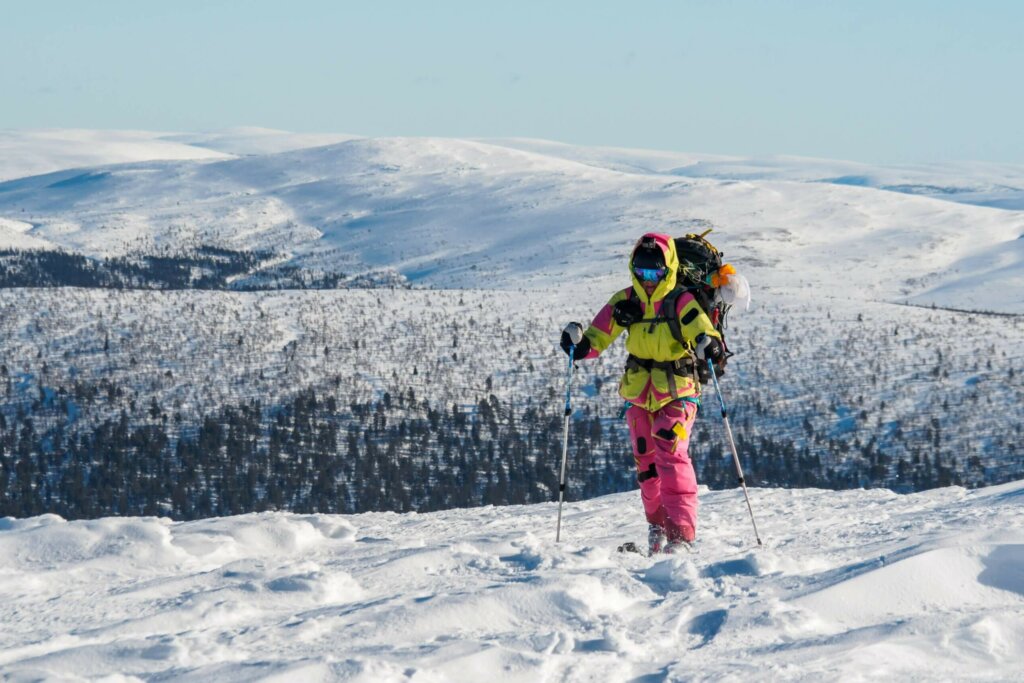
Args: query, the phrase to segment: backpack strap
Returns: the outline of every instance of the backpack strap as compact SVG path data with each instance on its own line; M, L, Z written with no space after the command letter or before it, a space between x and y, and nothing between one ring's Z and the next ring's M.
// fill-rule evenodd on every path
M687 290L682 287L677 287L670 292L662 302L661 309L662 315L666 320L673 338L681 344L685 350L689 345L683 336L677 309L679 299Z
M652 326L663 322L667 324L674 339L678 341L685 349L689 346L683 336L677 310L679 298L689 290L685 287L676 287L667 294L661 303L660 314L651 319L644 319L636 324L645 323ZM625 300L630 301L638 297L631 287Z
M696 373L697 365L693 358L689 343L685 339L683 335L677 309L679 299L687 290L683 287L676 287L661 301L660 314L649 320L639 321L643 324L649 324L652 328L659 323L666 323L673 338L678 341L684 350L684 356L674 361L657 362L645 359L640 359L631 355L627 360L627 368L632 364L649 369L657 368L665 371L670 393L673 399L678 399L679 394L675 379L675 373L679 370L687 371L694 375L694 379L699 382ZM631 289L627 299L631 299L637 294Z

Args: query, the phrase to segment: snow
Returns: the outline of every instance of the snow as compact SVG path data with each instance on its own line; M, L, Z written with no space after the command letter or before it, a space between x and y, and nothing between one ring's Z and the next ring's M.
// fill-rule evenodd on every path
M493 393L505 406L548 403L560 414L566 366L557 339L567 320L589 320L615 289L596 286L573 297L558 291L368 289L247 292L39 288L0 290L0 360L16 380L4 408L10 422L18 406L31 413L41 390L57 390L64 401L78 382L120 385L133 400L91 403L82 418L93 425L126 411L134 424L148 424L147 408L153 400L194 424L228 406L258 400L267 407L289 404L300 389L335 396L342 406L412 391L436 406L463 405L468 412ZM1024 355L1024 318L968 314L839 298L799 299L757 290L751 311L732 313L727 337L736 354L722 383L736 429L755 441L763 437L807 449L829 467L840 468L863 455L862 446L872 444L896 463L936 457L964 464L975 455L985 469L965 479L973 486L1021 477L1020 425L1024 423L1024 383L1019 381L1019 361ZM621 426L617 388L626 354L621 340L595 361L579 364L576 385L581 393L580 410L589 409ZM35 414L35 429L40 432L58 426ZM976 343L968 344L952 330L967 330ZM941 423L941 449L934 448L934 428ZM452 358L456 340L460 363Z
M0 130L0 181L53 172L66 169L149 160L210 159L225 158L229 155L212 150L163 139L163 133L140 131L69 129L41 129L37 130Z
M56 245L44 239L26 234L34 228L32 224L21 221L4 218L0 218L0 243L4 248L23 249L53 249Z
M1017 678L1024 649L1024 482L968 492L958 487L902 496L885 491L751 490L751 497L766 547L757 550L740 491L703 492L698 553L650 558L614 551L625 540L641 540L645 531L637 492L566 504L561 544L554 543L555 504L401 515L384 513L342 516L271 513L179 523L157 518L115 518L69 522L53 516L0 520L0 670L11 680L91 680L109 676L182 680L493 681L584 681L883 678L1004 680Z
M203 133L184 133L165 136L163 139L238 156L270 154L312 147L331 145L360 137L345 134L296 133L267 128L247 126Z
M210 244L231 249L270 250L297 267L350 274L394 272L412 283L433 287L545 288L583 280L609 282L620 275L624 255L638 234L653 229L678 233L715 227L716 242L758 287L785 287L793 293L1024 314L1020 249L1024 218L1021 212L951 201L962 192L889 192L892 185L970 188L1010 201L1024 172L1016 167L969 164L906 168L851 169L850 163L791 158L733 161L673 153L573 147L540 141L477 141L437 138L350 138L325 146L264 153L331 138L243 128L218 134L163 136L162 143L209 145L248 155L224 160L159 160L80 168L0 183L0 217L32 226L16 235L0 226L0 246L26 245L29 239L98 257ZM864 182L832 182L838 174L854 170Z
M929 196L950 201L1015 210L1024 209L1024 165L1019 164L969 161L922 164L888 165L781 155L765 157L746 157L661 151L577 146L542 140L511 138L493 140L496 144L577 161L595 166L625 171L738 181L780 180L825 183L882 189L896 192Z
M16 130L0 130L0 182L69 169L158 160L187 160L226 159L240 156L268 154L334 144L359 137L345 134L296 133L259 127L237 127L222 130L193 133L178 133L126 130L54 129Z
M910 298L912 302L926 305L934 301L942 301L946 306L962 310L1018 311L1012 302L1024 300L1024 233L1018 239L976 251L955 261L950 268L957 276Z
M57 385L74 376L115 376L147 397L181 398L184 413L251 396L278 402L287 390L360 369L351 396L379 395L404 358L419 357L441 379L415 388L447 402L482 397L478 369L447 360L449 340L425 333L442 320L479 319L461 338L464 348L484 348L492 330L508 353L487 366L510 395L542 395L562 366L553 344L561 321L588 316L623 281L625 252L642 230L715 230L715 240L753 284L754 306L731 334L741 352L727 382L742 382L738 413L758 402L769 430L799 431L801 419L882 439L882 418L944 419L980 387L981 405L957 410L959 433L945 437L966 455L991 456L979 440L1013 436L1019 387L1003 372L1020 358L1020 318L935 313L895 303L1024 314L1024 218L1018 210L1019 167L971 164L895 168L796 158L760 159L570 146L539 140L367 139L247 128L200 134L76 131L0 132L0 231L2 248L64 248L98 256L209 242L239 249L273 249L302 267L397 271L411 283L452 289L373 291L243 293L22 290L3 293L3 356L26 386L41 363ZM619 555L616 545L645 538L637 492L566 504L562 544L554 544L555 504L410 514L312 515L269 513L187 522L145 517L66 521L52 515L0 521L0 676L13 680L64 680L617 681L756 679L1016 679L1024 656L1024 482L979 490L943 489L922 493L753 489L750 494L766 547L757 550L739 491L703 492L699 553L674 557ZM594 386L588 401L610 403L622 358L611 355L581 369L580 386ZM403 330L375 346L381 360L364 369L349 342L382 329ZM979 366L985 350L949 334L960 329L1001 348L993 369ZM950 359L951 375L930 376L935 357ZM714 416L705 415L699 426L719 435ZM856 418L866 408L878 426ZM780 377L778 359L794 369ZM100 351L108 331L114 348Z

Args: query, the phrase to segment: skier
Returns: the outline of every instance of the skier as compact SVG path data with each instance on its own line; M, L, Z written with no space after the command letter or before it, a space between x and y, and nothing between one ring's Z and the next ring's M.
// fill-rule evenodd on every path
M648 232L638 241L629 258L632 286L614 294L585 331L578 322L569 323L561 334L561 348L568 354L572 348L574 360L598 357L624 331L628 331L626 346L629 355L618 393L630 404L626 414L646 519L649 524L648 543L649 553L675 553L689 548L696 536L698 507L696 474L688 453L690 433L698 410L701 387L696 363L719 362L725 352L719 333L691 293L677 286L678 257L673 239L667 235Z

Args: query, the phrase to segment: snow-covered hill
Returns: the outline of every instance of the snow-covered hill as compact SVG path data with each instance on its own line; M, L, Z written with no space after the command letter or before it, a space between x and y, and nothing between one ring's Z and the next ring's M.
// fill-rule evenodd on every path
M677 166L678 155L621 151L585 150L533 143L529 151L475 140L388 138L354 139L328 146L218 161L153 161L64 171L0 183L0 244L60 247L96 256L173 250L210 244L231 249L275 251L299 268L357 274L376 271L396 272L412 283L445 287L584 289L582 281L610 284L621 280L627 248L641 232L654 229L676 233L714 225L718 244L760 287L785 288L790 296L842 295L864 301L880 300L1016 313L1024 312L1024 268L1019 239L1024 233L1024 214L851 184L803 182L821 173L781 171L746 180L681 176L697 162Z
M889 485L902 491L957 482L971 486L1008 481L1024 472L1021 437L1023 317L936 311L902 302L1021 313L1024 214L871 188L804 180L681 179L671 171L702 160L672 153L574 148L554 143L425 139L354 139L328 146L214 161L154 161L72 170L0 183L0 227L11 245L57 245L95 255L182 250L208 244L276 252L245 263L293 263L312 272L344 271L343 286L368 272L375 289L266 292L10 289L0 295L0 431L7 453L0 483L18 496L13 515L54 509L92 515L65 503L75 497L74 466L46 462L45 451L68 449L87 472L127 485L121 472L93 467L87 443L108 443L110 425L126 420L117 448L133 454L132 428L146 430L162 460L189 470L175 453L209 421L221 425L242 407L259 403L257 451L296 398L312 393L337 405L323 426L348 431L346 450L395 448L428 472L443 474L451 452L464 452L498 472L489 450L523 436L561 391L563 360L555 341L566 320L587 320L626 279L625 256L639 232L655 227L678 233L715 226L714 239L754 285L754 309L732 315L729 339L735 354L725 381L745 457L765 456L752 471L759 481L793 485ZM623 360L621 343L596 363L583 363L577 382L586 419L603 421L606 438L592 449L620 478L592 484L589 491L621 491L621 425L616 387ZM475 425L483 405L500 407L503 435L488 430L457 450L443 444L451 429L414 445L390 426L429 424L432 410ZM196 500L151 490L146 501L122 504L112 495L95 502L103 512L154 509L181 517L194 514ZM212 145L289 141L286 133L248 130L199 136ZM36 449L42 484L18 488L17 448ZM518 465L543 467L548 446L533 442ZM352 471L336 483L349 491L380 488ZM727 481L709 457L701 474L718 487ZM351 499L343 511L380 509L385 502ZM492 500L480 486L461 493L463 504ZM545 500L546 483L530 488L526 501ZM432 288L383 288L402 279ZM245 511L267 492L257 481ZM208 440L205 456L221 458L217 440ZM385 408L386 396L418 399ZM221 282L245 285L246 277L232 275ZM706 441L694 445L701 455L712 453Z
M411 391L422 400L471 414L492 395L520 408L532 401L556 416L564 383L564 358L556 343L565 320L586 320L612 291L595 288L576 298L553 292L388 289L260 292L173 291L167 292L62 288L0 291L0 397L10 425L19 410L33 416L36 433L85 427L126 414L132 424L149 424L154 400L167 415L181 415L186 432L226 406L260 400L270 416L304 387L338 394L342 425L357 423L348 406L353 402L374 402ZM723 380L738 436L753 443L766 436L818 456L826 466L842 468L843 461L869 457L868 445L885 452L894 473L901 457L911 462L955 459L959 469L975 456L985 471L975 473L978 482L1003 481L1024 471L1021 426L1024 422L1024 387L1019 370L1024 354L1024 317L968 315L913 307L823 297L815 302L772 297L748 313L733 313L728 338L736 353ZM579 407L621 426L617 385L626 354L620 341L596 361L581 362L574 386ZM123 387L124 399L94 402L76 386ZM977 341L968 344L954 331L963 329ZM618 460L627 468L628 451ZM543 461L544 450L530 456ZM427 452L410 456L429 460Z
M956 202L1009 209L1024 209L1024 165L988 162L953 162L906 165L876 165L858 162L790 156L744 157L616 148L584 147L544 140L508 138L491 141L504 146L569 159L600 167L633 172L668 174L690 177L740 181L779 180L826 183L876 188L902 193L923 195Z
M203 133L183 133L163 136L163 139L186 144L195 147L204 148L238 156L271 154L313 147L329 145L361 137L347 134L321 133L297 133L260 127L245 126Z
M71 168L83 168L101 165L155 160L216 159L231 158L228 154L166 138L164 133L141 131L62 129L43 129L39 130L0 130L0 181L48 173Z
M749 476L820 475L839 485L929 486L955 475L971 486L1018 476L1021 469L1024 213L974 204L1013 205L1017 170L967 166L897 169L799 159L760 160L567 146L543 141L337 138L241 129L200 135L137 134L126 156L106 138L67 132L90 157L79 164L75 145L55 147L47 173L0 182L0 248L60 248L95 256L175 252L206 246L266 252L301 269L425 285L428 289L243 292L43 288L0 291L0 491L27 505L0 521L0 674L15 681L84 679L434 681L649 681L738 678L807 679L1014 679L1024 655L1024 483L971 491L951 487L902 497L888 491L753 490L752 497L766 547L756 551L739 492L704 490L700 553L652 560L613 551L644 533L636 492L568 504L562 545L553 544L553 504L424 514L304 515L272 513L180 523L149 517L67 522L47 514L88 486L80 516L139 509L188 517L198 499L245 492L242 509L395 509L345 493L397 491L414 502L445 473L473 469L463 500L475 501L513 471L501 449L516 438L515 462L532 500L550 499L559 421L564 358L556 348L557 331L567 319L585 320L625 279L625 253L640 232L715 229L714 239L754 284L755 308L733 318L728 337L737 353L723 382ZM579 490L589 455L619 478L630 475L615 386L623 358L621 344L576 374L576 438L570 494ZM725 464L718 421L706 410L693 441L702 477ZM277 501L267 493L292 470L326 461L337 481L287 481L292 497ZM903 302L1019 314L1007 316L929 310ZM330 508L306 496L313 485L331 492ZM295 412L305 391L324 407ZM441 431L462 424L461 440Z
M208 159L222 159L240 156L274 153L337 143L357 137L343 134L304 134L257 127L240 127L204 133L172 133L145 131L70 129L0 130L0 182L18 178L76 168L87 168L92 166L157 160Z
M636 492L567 504L561 545L554 543L555 504L452 511L431 514L299 515L273 513L181 523L155 518L111 518L68 523L54 516L0 520L0 673L11 680L136 680L466 682L754 680L1017 680L1024 654L1024 483L969 492L955 488L903 496L884 491L752 490L752 499L766 547L757 550L739 491L704 492L698 553L650 559L614 551L623 540L640 540L644 531Z

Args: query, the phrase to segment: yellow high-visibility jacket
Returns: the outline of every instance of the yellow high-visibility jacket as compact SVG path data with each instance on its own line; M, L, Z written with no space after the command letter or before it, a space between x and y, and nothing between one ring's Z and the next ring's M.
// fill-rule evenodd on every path
M633 252L630 256L631 287L615 293L596 316L585 332L591 346L587 358L599 356L625 329L614 320L613 311L616 304L632 296L639 302L644 312L644 320L629 326L626 347L631 357L619 386L619 393L626 401L654 412L676 399L700 396L700 383L693 375L667 363L691 357L695 339L702 334L722 338L691 293L685 293L677 298L675 315L679 321L685 347L672 335L668 322L655 320L671 314L661 310L667 295L675 289L679 262L673 239L665 234L648 233L640 239L654 238L664 255L668 272L649 297L633 272Z

